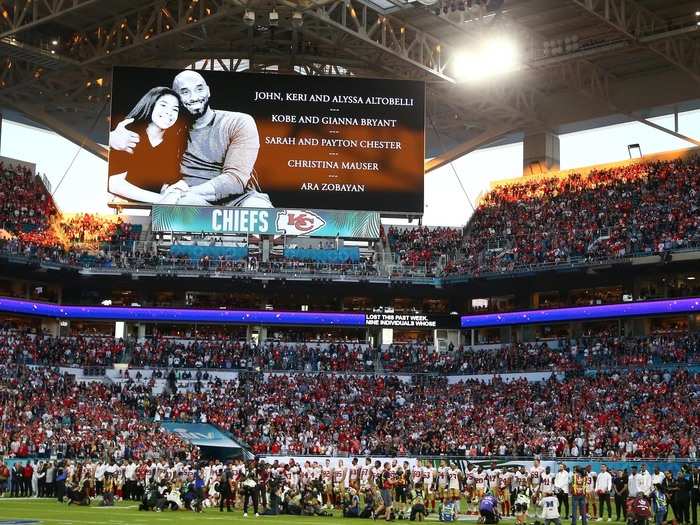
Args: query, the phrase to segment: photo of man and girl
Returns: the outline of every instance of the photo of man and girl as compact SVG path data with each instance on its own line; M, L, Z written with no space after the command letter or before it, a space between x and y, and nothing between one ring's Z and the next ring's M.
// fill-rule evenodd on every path
M110 193L131 202L150 204L169 204L203 206L220 205L239 207L273 208L269 195L260 190L254 171L260 145L257 126L252 116L245 113L213 109L209 104L211 93L209 85L201 74L192 70L184 70L175 75L170 86L154 86L146 92L120 122L114 123L108 139L110 147L108 189Z

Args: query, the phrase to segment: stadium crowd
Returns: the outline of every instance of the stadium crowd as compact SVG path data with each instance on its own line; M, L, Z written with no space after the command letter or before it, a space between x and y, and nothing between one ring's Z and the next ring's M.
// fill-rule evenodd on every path
M435 373L461 375L531 371L564 371L652 365L691 365L700 363L700 336L683 334L654 335L646 337L616 337L607 334L550 342L491 345L486 348L452 347L441 353L421 343L393 344L376 351L364 343L350 343L342 341L296 343L292 342L266 341L258 345L222 335L196 339L184 337L154 337L134 342L127 348L125 341L106 336L72 336L56 337L9 329L0 331L0 359L10 363L93 367L110 366L116 362L126 362L133 367L166 368L205 368L235 370L276 370L349 372Z
M61 231L69 246L85 246L100 249L103 242L118 249L123 246L128 253L125 242L138 240L140 229L135 229L130 223L126 222L120 217L108 217L87 213L78 213L80 214L66 215L62 216L59 225Z
M632 164L624 167L593 171L586 175L574 174L563 177L546 177L496 187L485 196L466 228L463 250L464 259L447 270L452 273L465 272L473 274L510 271L517 267L566 262L573 258L598 259L621 257L632 254L650 254L700 245L700 176L700 158L694 159Z
M0 161L0 228L11 234L23 237L33 232L46 230L52 218L57 212L54 201L41 180L28 169L19 165L15 166L9 166Z
M399 275L417 268L436 274L480 274L492 272L509 272L521 267L615 258L631 254L649 254L700 246L699 157L686 160L641 163L561 177L550 176L498 186L486 194L464 231L450 228L389 228L384 235L389 247L402 266L391 271ZM279 260L252 267L247 261L211 258L192 261L164 255L136 254L129 249L90 254L96 256L86 262L81 251L65 249L48 222L58 213L52 199L42 184L29 180L32 176L26 169L1 167L5 175L0 181L0 195L5 196L0 207L0 222L9 233L17 236L13 243L3 242L5 251L24 253L59 262L78 265L133 267L188 265L197 269L233 271L313 271L316 262ZM68 239L78 241L99 239L116 247L136 238L136 233L128 224L86 214L61 220ZM365 260L360 266L337 264L332 269L337 272L375 274L379 268ZM439 262L442 254L447 255L444 266Z
M222 340L187 341L161 338L138 344L132 355L131 364L137 366L178 368L183 367L241 369L290 370L321 371L374 371L374 352L365 345L340 343L319 344L266 342L259 346L238 341Z
M386 231L386 239L392 252L400 263L409 267L421 267L433 272L442 254L452 254L457 250L463 241L461 229L440 227L436 228L421 227L400 229L393 226Z
M2 427L0 453L11 457L61 452L68 457L89 457L102 450L127 458L156 456L167 449L174 455L182 443L173 444L150 421L179 420L217 424L248 443L255 454L345 454L497 456L604 457L614 458L697 457L697 430L700 420L700 376L686 371L635 371L588 374L576 373L535 383L522 379L504 382L496 378L490 385L474 379L450 383L446 377L432 377L412 384L394 376L282 373L242 380L224 380L212 377L178 393L177 387L155 391L153 377L138 381L131 377L111 386L98 381L76 383L71 377L42 368L30 370L20 366L21 376L3 378L0 391Z
M197 449L180 440L176 435L167 433L159 426L143 418L143 408L148 399L148 389L138 385L110 385L100 382L76 382L73 375L42 367L36 368L14 366L0 368L0 457L37 457L47 458L53 455L84 458L99 457L147 459L180 457L197 458Z

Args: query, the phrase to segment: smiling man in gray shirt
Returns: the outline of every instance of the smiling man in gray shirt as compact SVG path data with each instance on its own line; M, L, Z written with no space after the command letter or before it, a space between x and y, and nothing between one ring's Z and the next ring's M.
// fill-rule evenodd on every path
M177 92L185 109L191 114L193 121L189 134L188 146L181 160L182 181L164 191L162 202L171 204L198 205L224 204L229 206L250 207L272 207L268 194L258 192L253 171L259 148L259 137L254 119L249 114L211 109L209 105L210 89L202 75L196 71L184 70L173 79L173 90ZM120 122L110 134L109 144L111 149L132 152L139 139L139 135L126 128L125 122Z

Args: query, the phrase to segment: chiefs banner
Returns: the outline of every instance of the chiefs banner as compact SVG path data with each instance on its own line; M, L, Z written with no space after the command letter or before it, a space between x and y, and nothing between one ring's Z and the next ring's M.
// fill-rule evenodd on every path
M277 235L374 239L379 238L380 218L379 212L314 210L298 209L179 206L173 205L154 205L152 211L152 231L157 232L199 232L215 234L242 234Z

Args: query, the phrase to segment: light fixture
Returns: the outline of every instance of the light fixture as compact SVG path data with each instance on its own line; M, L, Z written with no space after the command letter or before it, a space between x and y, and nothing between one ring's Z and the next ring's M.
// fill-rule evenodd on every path
M685 279L690 280L694 280L697 278L694 276L689 276Z
M243 20L245 25L250 27L254 25L256 17L255 12L251 10L246 10L243 16Z
M269 14L269 26L272 27L277 27L279 24L279 14L273 9Z
M53 46L57 46L58 44L58 40L54 39L54 41L53 39L51 43Z
M519 61L519 54L515 42L503 36L496 36L485 41L479 46L454 54L452 67L453 73L458 80L474 82L483 80L487 78L503 75L516 69Z

